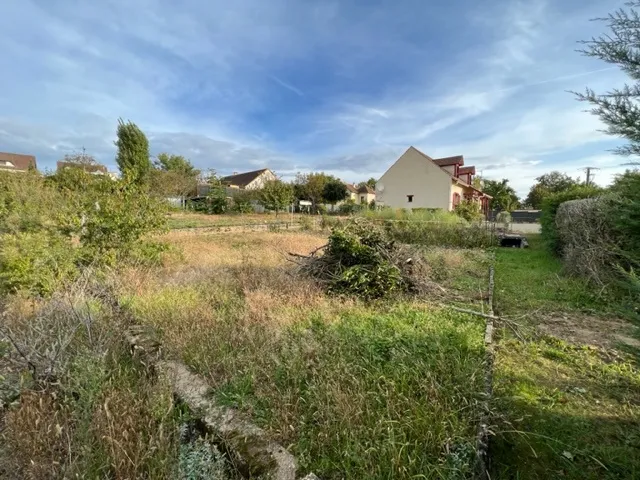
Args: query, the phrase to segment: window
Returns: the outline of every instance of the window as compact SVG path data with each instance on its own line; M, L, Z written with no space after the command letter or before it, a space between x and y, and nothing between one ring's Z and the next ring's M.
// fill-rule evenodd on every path
M364 204L366 202L365 197L366 196L361 196L360 199L361 204Z
M413 200L414 195L407 195L407 202L412 204Z
M458 194L457 192L453 194L453 208L457 207L460 203L461 198L459 192Z

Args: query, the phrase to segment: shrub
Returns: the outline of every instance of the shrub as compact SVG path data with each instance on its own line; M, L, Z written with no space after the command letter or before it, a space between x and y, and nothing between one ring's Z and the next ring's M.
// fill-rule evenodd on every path
M352 199L348 199L338 207L338 212L343 215L349 215L353 214L362 210L362 206L356 203Z
M541 224L541 233L547 247L555 255L561 255L563 246L556 227L556 214L561 203L572 200L596 197L602 193L602 189L591 186L577 186L565 191L547 196L542 203Z
M497 214L496 219L496 223L498 223L502 224L506 229L512 222L512 218L510 213L506 211L502 211Z
M60 235L44 231L26 233L6 234L0 236L0 291L9 292L20 290L28 290L32 293L39 295L49 294L56 290L62 284L74 278L77 274L76 262L77 258L77 249L73 247L69 239Z
M456 206L454 212L459 216L467 221L471 222L483 219L483 215L479 203L471 200L464 200Z
M231 211L235 213L241 214L245 214L252 213L254 209L252 202L254 199L254 195L249 191L241 191L233 195L232 200Z

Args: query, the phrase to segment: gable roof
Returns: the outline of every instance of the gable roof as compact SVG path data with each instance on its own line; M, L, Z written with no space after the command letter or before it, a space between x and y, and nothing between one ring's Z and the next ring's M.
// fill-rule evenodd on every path
M375 190L371 188L371 187L367 185L362 185L364 186L359 187L357 191L357 193L364 193L371 194L375 194Z
M438 166L441 170L449 175L453 181L463 186L468 187L485 196L492 198L492 197L459 178L454 176L447 170L442 167L457 164L462 166L464 161L462 155L437 159L433 159L416 148L412 146L407 150L413 150ZM467 167L463 167L459 169L459 175L468 173L475 174L475 166L469 166Z
M358 189L355 185L347 183L346 186L347 190L352 193L358 193Z
M460 166L464 165L464 159L463 155L456 155L458 156L453 156L436 159L431 160L437 165L440 166L458 165Z
M241 187L245 187L261 175L269 170L268 168L259 170L237 174L228 176L221 178L221 182L231 185L235 185Z
M37 168L36 159L33 155L18 154L14 153L0 152L0 169L3 169L17 171L27 171L30 167L35 169Z
M61 161L57 161L57 169L59 170L70 167L75 168L79 168L83 170L88 173L94 173L98 172L106 174L108 171L106 166L98 164L86 164L71 162Z

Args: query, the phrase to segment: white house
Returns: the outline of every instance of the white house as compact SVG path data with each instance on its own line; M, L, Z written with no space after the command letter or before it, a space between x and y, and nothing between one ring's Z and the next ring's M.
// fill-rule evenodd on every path
M405 153L383 174L376 184L376 204L397 208L413 209L418 208L439 209L451 211L463 200L470 200L480 203L482 210L486 214L490 197L472 185L475 166L463 167L464 159L462 155L437 159L432 158L413 147L409 147Z

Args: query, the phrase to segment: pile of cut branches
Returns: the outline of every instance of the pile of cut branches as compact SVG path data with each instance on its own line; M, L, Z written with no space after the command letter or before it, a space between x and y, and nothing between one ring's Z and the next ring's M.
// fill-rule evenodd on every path
M333 229L327 244L315 250L308 255L290 254L294 262L299 265L300 272L317 280L330 292L357 296L366 299L380 298L399 293L415 293L419 294L441 290L442 288L428 279L428 268L418 250L410 246L397 243L390 239L384 230L371 222L360 219L354 219L342 227Z

